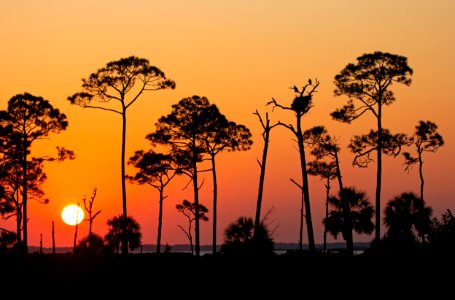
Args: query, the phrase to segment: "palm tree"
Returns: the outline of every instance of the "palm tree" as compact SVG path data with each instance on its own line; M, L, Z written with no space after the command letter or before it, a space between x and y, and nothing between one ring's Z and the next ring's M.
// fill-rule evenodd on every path
M393 245L403 247L408 247L413 245L417 242L419 235L424 240L426 235L429 233L431 226L431 217L433 211L431 207L425 205L424 201L412 192L405 192L395 197L388 202L385 208L384 213L385 213L384 222L387 228L387 232L385 238L386 242Z
M106 253L108 249L105 246L103 238L99 235L95 233L91 232L88 235L80 240L79 241L77 245L74 249L74 253L76 254L87 255L100 255Z
M334 196L330 197L329 202L330 209L328 217L323 220L323 223L326 227L329 233L336 239L340 232L346 242L348 254L353 255L354 246L353 245L353 231L360 234L362 233L371 234L374 230L374 225L372 221L374 213L374 208L366 196L365 193L357 190L353 187L347 187L340 191L338 197Z
M122 225L123 216L119 215L107 220L107 224L109 227L108 232L105 236L105 239L109 247L115 250L115 253L118 254L122 241ZM126 235L127 246L131 250L138 248L141 244L142 234L140 230L141 228L138 222L131 216L127 216L125 219Z
M234 242L244 243L251 239L253 235L254 223L252 218L240 216L235 223L230 223L225 230L225 236L227 241Z
M241 216L236 221L231 223L224 230L225 240L221 247L221 252L225 254L266 254L273 254L274 242L264 220L261 221L258 228L255 228L253 218L249 217ZM255 229L257 233L254 233Z

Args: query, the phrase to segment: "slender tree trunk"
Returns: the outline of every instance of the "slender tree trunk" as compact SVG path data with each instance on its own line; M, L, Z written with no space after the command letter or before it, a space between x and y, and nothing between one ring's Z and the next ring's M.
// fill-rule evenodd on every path
M308 177L306 165L306 161L304 147L304 142L302 130L301 125L301 114L298 114L297 117L297 133L296 131L297 138L300 157L302 177L302 185L305 201L305 213L308 237L309 251L312 252L316 251L315 245L313 228L311 212L310 201L309 189L308 182Z
M335 157L336 171L336 176L338 181L340 193L340 200L343 206L343 210L345 214L345 239L347 248L347 252L349 255L353 255L354 246L353 244L352 223L350 219L349 199L342 199L345 197L344 188L342 180L341 171L339 160L337 152L335 152L334 159ZM328 209L326 206L326 219L328 216ZM328 205L328 200L329 196L327 193L327 200L326 205Z
M163 190L162 186L159 190L160 195L159 204L159 212L158 225L157 244L156 252L159 254L160 253L161 241L162 223L163 205L164 196L163 194Z
M197 152L195 148L195 143L193 142L192 156L193 172L193 185L194 193L195 215L195 247L196 257L200 257L200 242L199 211L199 207L198 188L198 184L197 163Z
M217 178L216 174L215 157L213 154L211 158L212 163L212 167L213 185L213 241L212 250L213 254L216 254L217 250Z
M423 171L423 167L422 154L420 150L419 153L419 173L421 185L420 186L420 198L423 204L424 198L424 182Z
M300 217L300 221L299 240L299 251L302 252L303 250L303 233L304 215L304 196L302 188L301 190L301 200Z
M26 255L28 252L28 242L27 221L27 198L28 194L27 187L27 149L26 140L24 140L23 143L23 147L22 152L23 150L22 159L22 170L23 172L22 177L23 175L22 182L22 194L23 202L22 200L23 210L22 220L23 224L23 242L24 248Z
M347 250L347 254L351 256L353 255L354 246L353 243L353 226L351 217L351 213L349 203L349 199L343 199L342 196L340 200L343 202L344 226L344 237L346 242Z
M325 220L329 219L328 218L329 213L328 212L328 208L330 193L330 187L331 189L330 182L330 177L327 177L326 189L326 193L325 212ZM323 249L324 253L327 252L327 226L324 222L324 233L323 242L324 240Z
M349 224L346 226L352 229L348 229L346 233L347 234L346 239L347 250L347 254L351 256L353 255L354 248L353 241L352 224L349 223L352 223L348 220L344 220Z
M378 115L377 119L378 127L378 134L377 157L377 173L375 201L376 208L375 211L375 241L379 243L381 236L380 232L381 222L381 195L382 161L382 118L381 120L382 114L382 108L381 99L379 99L378 104Z
M16 237L17 243L21 244L22 240L22 232L21 228L22 224L22 207L20 206L19 205L16 209L17 216L16 217L16 225L17 239Z
M76 220L75 231L73 245L73 253L75 253L75 251L77 244L77 240L78 226L78 222L77 217L76 215Z
M419 156L419 174L421 183L420 188L420 197L422 204L422 209L424 206L424 182L423 171L423 167L422 152L420 151L418 152ZM421 235L422 236L420 237L423 245L425 242L425 232L422 231Z
M43 253L42 242L42 234L40 234L40 248L39 253L42 254Z
M126 109L127 108L123 107L122 120L122 139L121 162L121 173L122 195L122 206L123 210L122 231L121 239L122 241L122 254L127 256L128 252L127 231L126 225L127 227L127 198L126 193L125 170L125 157L126 135Z
M263 151L262 160L260 164L261 169L260 176L258 194L257 204L256 211L254 229L254 236L257 236L258 232L257 231L259 227L260 223L261 207L262 203L264 183L265 177L266 164L270 134L270 130L269 121L267 118L266 122L267 122L265 127L264 134L264 147Z
M343 190L343 186L341 172L339 161L338 155L336 151L334 157L335 157L336 169L336 175L338 180L339 186L339 190L341 191Z
M191 220L190 218L188 232L188 236L190 244L191 253L194 255L194 248L193 241L193 237L191 232L192 232Z

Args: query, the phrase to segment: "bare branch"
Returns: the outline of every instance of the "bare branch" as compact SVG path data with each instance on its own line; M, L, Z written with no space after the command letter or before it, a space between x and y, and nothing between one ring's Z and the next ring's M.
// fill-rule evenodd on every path
M266 105L268 105L273 104L274 106L272 108L272 112L275 107L278 107L285 110L294 110L290 107L286 107L280 104L272 97L272 100L267 103Z
M189 233L180 225L176 225L184 232L188 239L191 239L191 237Z
M290 178L291 182L292 182L302 190L303 190L303 186L297 183L294 179Z
M259 163L260 168L262 168L262 163L258 160L260 159L257 159L258 165Z
M91 108L98 109L102 110L109 111L120 114L121 116L122 114L123 113L114 109L107 108L98 106L86 105L82 106L84 108Z

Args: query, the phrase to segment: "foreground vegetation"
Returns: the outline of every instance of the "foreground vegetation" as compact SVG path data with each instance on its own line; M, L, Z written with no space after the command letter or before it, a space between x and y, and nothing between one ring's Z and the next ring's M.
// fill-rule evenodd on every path
M388 256L367 254L352 256L333 254L311 253L305 252L290 252L282 255L250 256L203 255L199 257L193 255L176 253L112 255L104 256L81 256L70 254L30 254L25 257L0 256L1 271L0 278L5 291L13 293L19 287L27 294L35 295L39 293L51 297L62 297L69 294L77 295L85 289L87 297L100 297L117 296L125 293L132 297L160 291L171 297L189 297L191 289L197 287L200 291L200 298L213 298L212 292L217 299L221 295L243 299L254 296L259 297L274 295L283 299L294 296L303 289L309 294L325 296L336 296L351 295L351 298L371 297L371 286L377 282L382 286L375 295L414 295L435 297L448 293L452 277L443 274L455 267L454 256L429 255L422 252L411 255Z

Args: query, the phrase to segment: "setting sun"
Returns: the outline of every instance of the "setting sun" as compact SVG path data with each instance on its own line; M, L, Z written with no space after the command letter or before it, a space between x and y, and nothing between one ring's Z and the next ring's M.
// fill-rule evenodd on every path
M84 213L82 209L78 206L73 204L69 205L67 205L62 211L61 215L64 222L69 225L74 225L78 224L82 222L84 218Z

